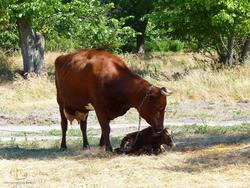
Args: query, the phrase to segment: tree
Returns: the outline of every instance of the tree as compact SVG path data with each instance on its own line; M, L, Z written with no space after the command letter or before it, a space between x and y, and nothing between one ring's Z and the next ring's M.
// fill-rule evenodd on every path
M218 61L223 64L231 67L241 61L244 62L247 55L247 51L249 51L250 18L250 2L247 0L214 0L210 1L202 0L195 0L191 1L187 0L180 0L176 1L170 0L168 5L168 9L163 12L166 15L160 21L169 31L170 35L189 42L191 41L197 44L197 47L201 50L211 53L216 52L218 56Z
M101 5L99 1L92 0L84 1L71 0L64 3L59 7L57 7L56 14L50 22L55 23L53 27L46 35L49 40L53 40L57 38L66 38L71 40L73 48L86 47L90 48L91 47L96 48L104 46L109 46L114 49L116 49L121 46L125 42L128 37L134 34L134 31L129 27L124 27L125 21L127 19L121 18L117 19L107 16L110 9L114 7L114 4L112 3ZM48 28L44 28L45 31Z
M1 20L4 21L9 22L8 27L14 27L17 29L19 36L19 42L23 59L23 67L24 75L33 71L39 74L42 70L44 59L44 43L45 45L44 39L39 32L33 30L33 23L36 19L45 14L50 14L53 12L49 12L53 9L47 7L52 7L56 2L55 0L49 1L51 0L34 0L30 1L24 0L2 0L1 5L5 11L3 15L2 13ZM10 23L16 23L15 27Z
M246 61L249 55L250 47L250 36L248 36L244 43L242 47L242 51L240 59L241 63L247 62Z
M84 1L78 0L1 0L0 16L0 24L4 26L0 28L13 27L17 29L19 34L19 41L23 59L24 74L32 72L40 73L41 72L44 60L44 48L45 40L53 40L53 38L71 38L75 43L73 47L98 47L112 43L111 46L118 47L123 41L122 37L125 39L127 35L133 34L133 31L128 27L122 27L125 22L125 19L116 19L107 17L107 13L113 6L113 4L108 4L104 6L100 5L99 1L95 0L88 0Z
M4 6L3 6L4 1L0 1L0 49L5 51L6 52L11 52L16 49L18 49L18 33L17 31L15 22L12 21L14 20L10 20L6 10Z
M154 11L154 10L157 5L158 1L148 0L136 0L132 1L126 0L102 0L102 2L112 2L115 4L115 8L111 13L112 16L115 16L119 18L122 17L129 17L131 18L127 19L126 24L128 26L130 26L137 32L136 37L136 43L137 51L140 55L145 53L145 43L146 31L148 23L148 20L147 15Z

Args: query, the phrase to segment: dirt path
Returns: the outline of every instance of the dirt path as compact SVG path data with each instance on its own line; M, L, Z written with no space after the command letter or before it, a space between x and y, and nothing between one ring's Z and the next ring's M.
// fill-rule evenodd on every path
M168 107L164 124L166 126L202 125L207 126L229 126L245 124L250 124L250 103L220 103L196 102L187 101L177 105L169 104ZM26 133L33 133L36 135L29 135L29 138L43 140L41 139L49 138L54 139L53 135L42 135L38 132L43 132L56 131L60 133L60 122L57 104L56 104L48 108L38 109L32 109L30 113L21 114L13 113L0 113L0 140L9 140L13 137L24 140ZM118 118L114 121L111 122L111 136L122 136L130 132L136 131L138 128L138 115L137 111L132 109L125 116ZM100 136L100 127L95 115L95 113L91 112L88 119L88 129L96 136ZM75 121L73 125L69 125L69 130L80 130L79 126ZM146 121L142 121L142 128L147 127ZM60 136L56 136L56 138L60 138Z

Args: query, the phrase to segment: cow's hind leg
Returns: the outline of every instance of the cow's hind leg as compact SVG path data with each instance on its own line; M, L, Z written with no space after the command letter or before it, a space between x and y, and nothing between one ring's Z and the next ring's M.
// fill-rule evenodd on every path
M64 111L62 106L59 107L61 117L61 121L62 137L61 146L61 150L65 150L67 148L66 143L66 136L67 128L68 124L67 119L65 116Z
M80 123L80 127L82 132L83 142L83 149L90 148L87 137L87 119L88 115L87 113L85 120L81 120Z

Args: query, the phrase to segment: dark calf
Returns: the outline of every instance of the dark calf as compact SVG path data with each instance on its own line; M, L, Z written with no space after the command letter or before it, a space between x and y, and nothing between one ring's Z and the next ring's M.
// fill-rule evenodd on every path
M162 145L164 144L171 147L175 146L173 139L169 130L165 129L159 132L154 132L152 127L148 127L138 132L134 132L127 135L122 139L121 143L120 148L117 148L116 151L117 153L136 154L144 154L142 153L150 154L155 153L153 154L158 154L162 152Z

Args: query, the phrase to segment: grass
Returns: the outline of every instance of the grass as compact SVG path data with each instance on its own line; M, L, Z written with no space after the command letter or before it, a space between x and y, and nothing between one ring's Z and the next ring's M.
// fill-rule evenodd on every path
M12 133L8 136L3 134L0 140L0 187L217 187L250 187L250 157L250 124L244 124L237 126L224 127L218 126L207 126L204 120L204 125L170 126L173 131L177 147L159 156L123 156L107 153L98 147L99 137L100 132L89 129L88 132L91 149L83 151L81 133L79 129L69 129L67 138L68 144L68 150L63 152L59 151L61 131L56 130L37 132L24 132ZM176 117L184 113L181 109L177 112L175 108L178 104L191 100L196 106L191 106L185 116L190 117L194 110L201 112L196 112L201 119L218 114L225 114L224 110L236 117L250 114L243 106L234 106L233 103L240 103L248 104L250 100L250 64L231 70L214 71L206 64L207 60L199 54L169 53L167 54L154 54L145 59L129 54L124 54L123 57L129 66L136 72L157 86L166 86L174 91L174 95L170 98L168 117ZM54 70L53 61L60 53L47 53L45 61L47 74L40 77L32 75L26 81L17 73L21 68L22 63L20 55L16 55L7 60L0 61L0 113L13 115L5 121L10 121L20 125L24 121L29 124L50 124L59 123L49 115L51 109L57 108L54 81ZM126 116L119 118L116 122L122 122L126 119L137 120L138 115L133 109ZM113 137L111 141L114 147L118 147L122 137ZM201 111L197 101L206 101L207 111ZM215 111L214 106L224 104ZM233 106L225 109L225 105ZM29 118L26 120L22 120L24 116ZM9 139L3 140L3 135Z
M30 140L28 135L28 141L0 141L0 187L20 186L24 185L28 187L125 187L250 187L250 177L249 162L250 150L249 125L243 125L239 127L218 127L208 128L203 131L193 126L181 127L171 127L177 131L175 138L177 147L158 156L129 156L106 153L101 149L97 147L98 139L94 137L90 138L92 146L90 150L81 150L81 138L73 139L70 135L68 138L68 150L63 152L59 150L60 139L49 139L40 141L36 140ZM112 140L113 146L118 146L121 138L115 136ZM220 130L224 130L222 135Z
M160 86L165 86L173 90L175 94L171 98L171 104L177 104L187 100L219 101L238 102L250 102L250 64L246 64L245 67L241 67L231 70L212 71L209 67L209 63L204 63L204 57L198 54L172 53L163 55L152 55L146 59L142 59L137 56L129 54L124 54L122 57L131 68L133 70L155 85ZM48 73L40 77L33 75L28 80L24 80L16 73L13 82L1 83L0 94L0 112L12 112L23 113L32 108L36 108L56 105L55 97L56 93L54 83L54 66L53 62L60 53L47 53L45 57L45 69ZM12 71L14 70L20 70L22 65L22 61L20 56L14 56L7 60L11 62L11 68L3 69Z
M174 132L190 133L195 134L217 134L219 135L237 133L246 134L250 134L250 124L246 124L242 123L244 124L233 126L209 126L205 124L203 125L199 125L193 124L195 125L177 126L167 126L174 130Z
M134 71L143 76L151 82L160 86L166 86L170 88L174 91L174 97L173 102L180 102L184 100L204 100L206 101L215 100L235 102L242 101L250 101L250 64L248 63L243 67L238 67L232 70L226 69L216 71L212 70L208 61L198 54L180 54L170 54L169 55L152 57L145 61L136 56L132 56L126 53L124 57L126 61Z
M228 126L209 126L205 124L203 125L195 125L197 124L192 125L176 126L167 125L166 127L171 129L174 133L175 134L179 135L180 134L197 134L210 135L208 134L215 135L238 134L250 134L250 124L244 123L240 124L242 125ZM57 129L51 129L53 130L34 132L20 131L16 132L12 132L11 135L13 137L21 137L38 136L61 136L61 130ZM77 128L78 129L69 128L67 132L67 136L76 137L81 137L82 135L81 131ZM100 135L100 130L95 130L92 128L88 128L87 133L89 137L96 137L99 133Z
M11 84L4 84L0 89L0 102L3 110L11 112L16 112L20 113L24 112L28 110L32 110L35 108L44 107L57 104L56 103L55 98L55 90L54 81L50 79L50 78L46 76L40 76L42 77L33 76L35 77L30 77L29 80L24 80L20 77L16 78L14 82Z

